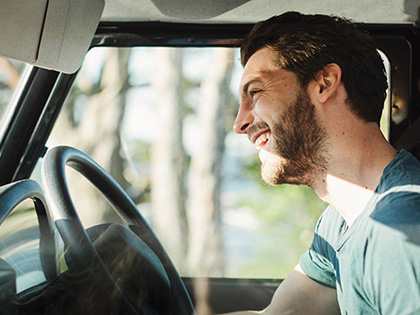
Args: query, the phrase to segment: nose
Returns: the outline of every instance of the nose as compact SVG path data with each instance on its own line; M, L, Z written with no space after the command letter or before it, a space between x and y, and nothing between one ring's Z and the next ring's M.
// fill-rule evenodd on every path
M254 117L252 113L252 109L247 107L246 105L241 104L233 127L234 131L239 134L246 134L249 127L253 122L254 121Z

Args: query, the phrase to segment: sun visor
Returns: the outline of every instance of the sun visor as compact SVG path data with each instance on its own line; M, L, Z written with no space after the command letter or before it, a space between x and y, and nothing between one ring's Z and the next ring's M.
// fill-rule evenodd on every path
M13 59L29 63L41 67L67 73L72 73L78 70L89 47L101 17L104 7L104 0L11 0L0 0L0 55Z

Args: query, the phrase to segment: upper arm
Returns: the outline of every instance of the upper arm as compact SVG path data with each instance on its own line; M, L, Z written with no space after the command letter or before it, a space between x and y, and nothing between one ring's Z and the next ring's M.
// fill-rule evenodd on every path
M308 314L314 315L319 314L340 314L339 310L336 291L335 289L325 286L307 277L298 265L291 273L281 284L277 289L270 304L265 311L264 314L299 314L303 315Z

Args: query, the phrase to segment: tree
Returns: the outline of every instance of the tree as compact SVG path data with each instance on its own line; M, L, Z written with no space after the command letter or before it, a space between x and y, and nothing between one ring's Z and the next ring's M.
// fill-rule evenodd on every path
M221 225L220 200L221 168L225 146L224 142L226 134L226 120L229 107L231 103L229 87L233 70L233 59L235 51L231 49L216 49L201 85L200 96L197 118L200 126L199 142L201 146L191 155L191 163L189 172L188 211L190 227L188 259L189 271L195 274L210 275L221 274L223 267L223 247Z
M157 66L156 73L153 83L157 94L156 107L159 124L157 128L155 140L152 147L151 161L152 169L151 179L152 189L153 219L155 230L170 256L177 266L182 267L186 252L188 228L185 210L185 194L184 187L185 167L186 159L182 139L182 123L183 115L180 84L182 79L182 51L169 48L161 48L156 50Z
M90 156L109 172L123 188L128 188L123 176L124 162L120 154L121 148L121 140L120 136L125 109L126 94L129 87L128 63L131 49L108 49L103 63L101 80L96 82L84 73L79 73L79 79L77 85L56 125L54 133L58 137L61 144L68 144L76 147ZM74 182L70 191L77 198L73 198L85 227L104 221L118 221L118 218L107 202L90 183L81 180L82 175L69 173L68 178L70 183ZM80 95L88 96L87 103L83 106ZM77 111L84 111L81 120L77 116Z
M220 201L221 169L224 151L224 142L227 130L231 128L232 99L229 87L233 70L233 58L236 51L229 49L217 49L212 51L213 55L212 59L202 81L198 84L187 83L183 67L184 50L180 49L162 48L155 48L153 52L154 61L156 65L153 78L145 76L145 81L149 81L155 94L154 105L158 118L155 139L151 145L150 160L151 170L150 177L153 227L173 261L182 271L188 258L188 271L194 274L221 274L223 267L223 247L221 225ZM60 133L60 142L74 145L95 159L126 189L130 187L123 176L125 163L121 156L121 131L126 105L126 95L129 88L129 69L130 49L108 49L102 68L102 76L99 82L85 76L83 70L79 75L78 84L75 91L70 98L66 111L58 123L58 129L55 134ZM109 207L102 196L93 196L93 188L87 183L81 182L81 176L77 174L76 185L71 185L71 193L82 197L74 198L86 227L105 220L101 214ZM192 153L190 166L186 177L187 158L182 139L187 89L200 88L199 105L195 114L200 126L199 137L199 149ZM106 211L106 221L116 221L112 211ZM78 139L76 145L74 140L68 140L70 136ZM188 198L188 217L186 210L186 198ZM185 191L187 178L189 188ZM74 177L70 173L69 182ZM86 104L79 100L87 99Z
M13 93L17 86L20 78L20 75L24 67L23 63L16 62L12 62L9 60L4 58L0 58L0 119L3 113L3 112L11 98Z

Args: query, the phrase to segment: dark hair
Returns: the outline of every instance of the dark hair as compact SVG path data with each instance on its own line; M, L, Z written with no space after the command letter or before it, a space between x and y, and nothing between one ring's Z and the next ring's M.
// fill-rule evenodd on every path
M342 68L342 81L347 92L348 96L347 104L354 113L366 121L374 121L379 123L386 95L387 83L383 62L378 52L374 41L367 32L357 29L356 25L346 19L334 16L318 15L304 15L297 12L288 12L281 15L273 17L265 21L258 22L243 41L241 47L241 62L243 67L255 52L265 47L271 48L278 53L278 59L275 61L279 66L295 73L302 86L306 87L309 82L316 78L318 72L331 63L337 63Z

